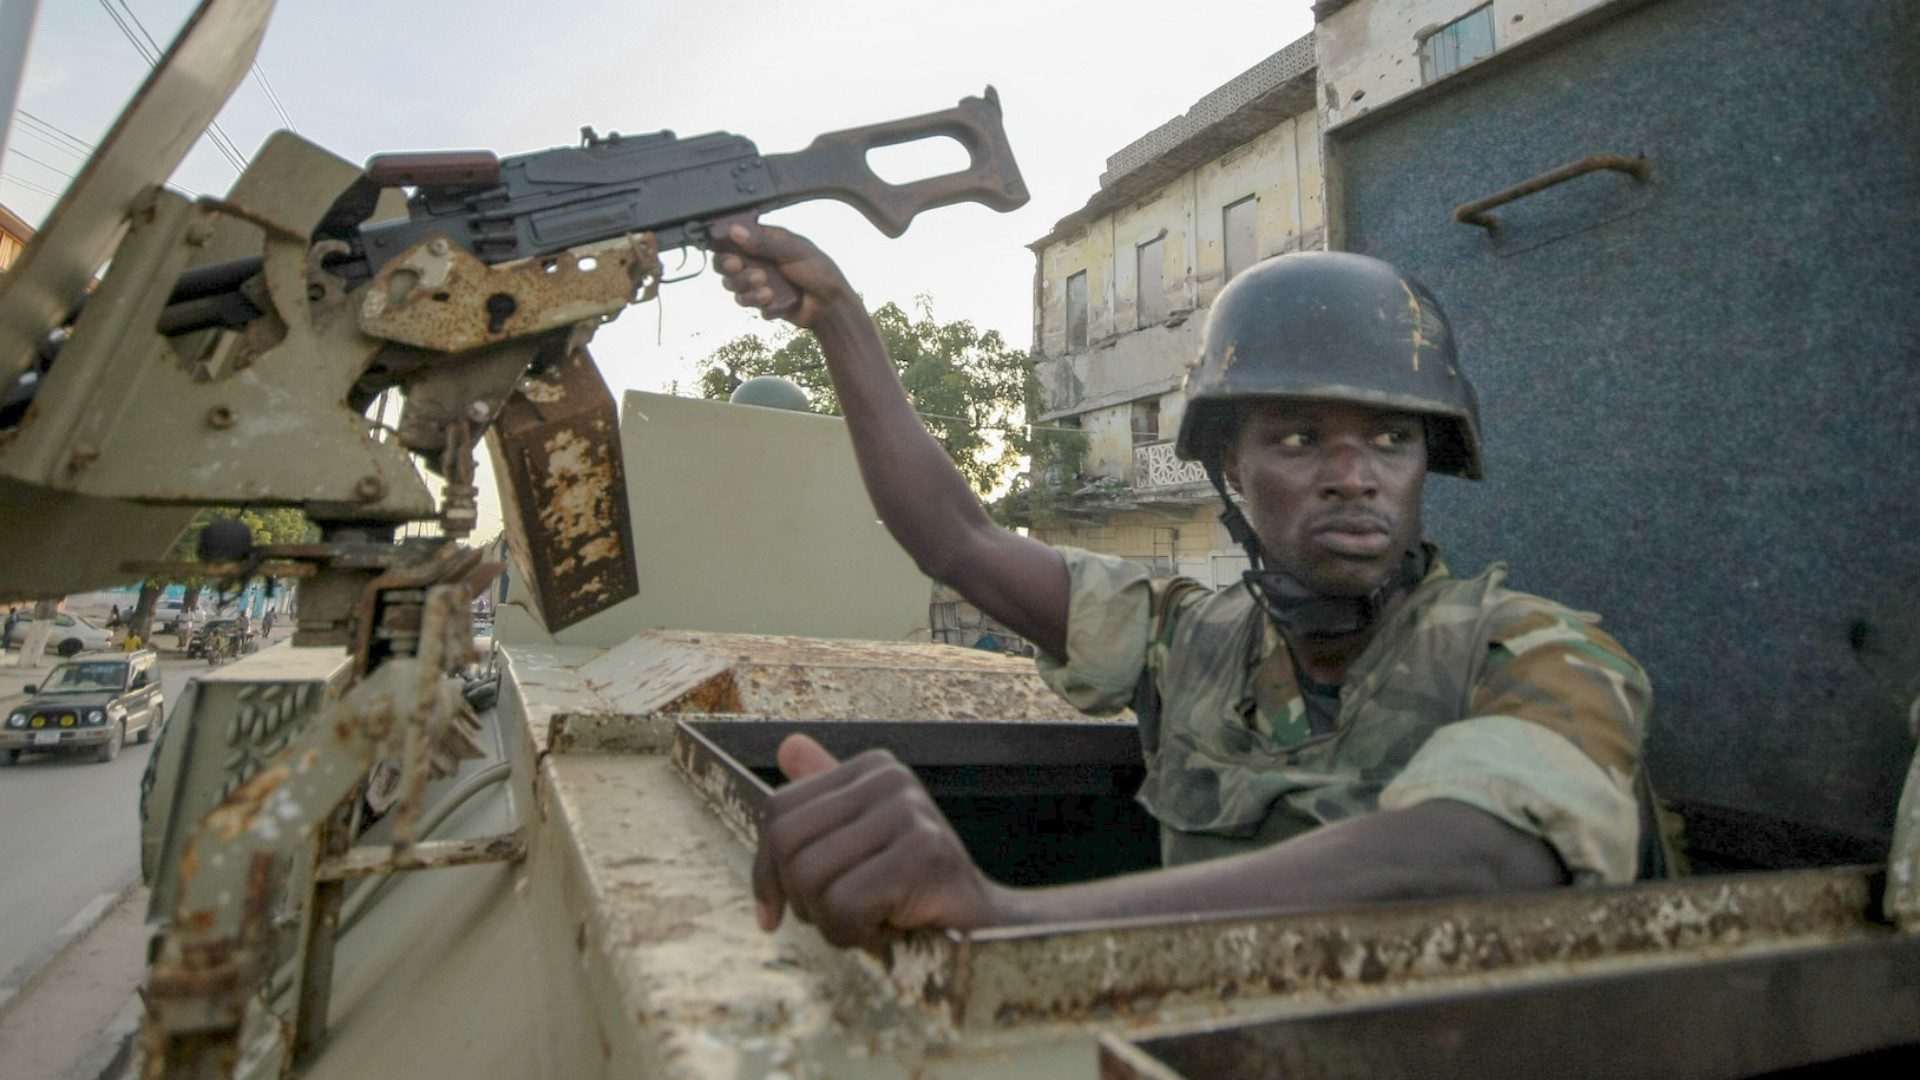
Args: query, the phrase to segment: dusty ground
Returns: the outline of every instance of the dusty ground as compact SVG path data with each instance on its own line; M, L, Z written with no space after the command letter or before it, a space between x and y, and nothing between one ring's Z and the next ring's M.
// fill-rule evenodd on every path
M139 1001L135 989L143 975L149 930L144 921L148 890L137 886L122 896L91 932L77 939L44 968L27 990L10 1001L0 1016L0 1075L11 1080L87 1080L123 1073L123 1048L139 1022Z

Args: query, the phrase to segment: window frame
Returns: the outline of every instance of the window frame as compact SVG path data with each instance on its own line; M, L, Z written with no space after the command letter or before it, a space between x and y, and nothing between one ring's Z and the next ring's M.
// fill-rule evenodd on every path
M1166 298L1165 273L1165 251L1166 231L1135 244L1135 327L1141 329L1163 323L1170 313ZM1147 255L1149 249L1153 250L1157 273L1153 275L1152 292L1148 292ZM1149 319L1149 311L1154 314ZM1152 304L1147 303L1151 296Z
M1258 262L1258 221L1257 217L1259 196L1256 191L1222 206L1221 211L1223 284ZM1245 206L1253 218L1247 223L1247 242L1249 246L1245 263L1236 269L1232 255L1234 247L1231 241L1235 233L1231 219L1232 212Z
M1068 276L1063 289L1064 351L1069 354L1083 351L1090 345L1090 299L1088 293L1088 272L1083 269ZM1075 316L1074 287L1077 281L1079 285L1080 298L1077 325Z
M1499 48L1491 0L1486 1L1449 21L1416 34L1416 52L1420 67L1421 83L1426 85L1459 71L1497 52ZM1464 59L1460 58L1459 42L1463 35L1458 31L1472 20L1484 17L1486 36L1486 51ZM1441 69L1440 60L1432 53L1435 41L1450 36L1454 39L1453 50L1455 54L1450 66Z

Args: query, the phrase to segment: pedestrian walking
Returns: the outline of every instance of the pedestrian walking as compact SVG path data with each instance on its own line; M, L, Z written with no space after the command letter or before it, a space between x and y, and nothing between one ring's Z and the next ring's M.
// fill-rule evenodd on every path
M4 621L4 628L0 630L0 653L12 648L13 640L17 628L21 620L17 606L9 606Z

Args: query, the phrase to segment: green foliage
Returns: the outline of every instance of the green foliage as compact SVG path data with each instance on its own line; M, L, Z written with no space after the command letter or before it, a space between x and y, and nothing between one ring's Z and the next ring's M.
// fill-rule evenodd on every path
M997 331L981 332L967 320L942 323L934 317L930 299L922 296L912 316L892 302L871 313L882 340L916 411L977 493L992 492L1020 460L1034 454L1038 445L1025 422L1035 383L1028 355L1009 346ZM787 332L770 342L749 334L728 342L703 359L697 385L701 397L724 400L745 380L766 374L787 378L808 391L815 411L839 416L842 408L827 373L824 355L816 338L808 332Z
M261 508L209 508L198 513L168 551L166 562L198 562L197 550L200 534L212 521L239 518L248 526L256 545L305 543L318 539L318 530L300 509L288 507L265 507ZM199 584L200 578L188 577L187 584Z

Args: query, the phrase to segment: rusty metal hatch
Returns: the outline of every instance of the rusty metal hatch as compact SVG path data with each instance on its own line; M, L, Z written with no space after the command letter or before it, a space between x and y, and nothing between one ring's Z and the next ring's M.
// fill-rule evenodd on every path
M735 832L752 843L764 804L778 778L776 748L789 734L806 733L842 759L882 746L913 768L981 867L996 880L1015 885L1063 884L1156 867L1160 865L1156 822L1132 799L1144 773L1137 733L1130 724L1004 722L800 721L706 719L679 721L672 749L674 762Z
M1415 993L1470 993L1500 987L1574 984L1599 972L1671 969L1677 965L1887 940L1893 933L1876 915L1883 874L1875 867L1846 867L1445 900L1356 906L1338 910L1226 914L915 934L893 948L886 964L896 994L951 1030L1009 1029L1035 1024L1094 1022L1257 998L1310 1009L1332 1000L1354 1004ZM1140 764L1130 725L732 719L709 716L681 717L670 747L674 764L723 822L751 847L771 787L775 748L791 732L806 732L840 756L883 744L917 770L988 874L1011 883L1059 882L1158 866L1155 827L1130 799ZM977 799L1078 799L1079 821L1048 822L1035 805ZM1104 821L1098 843L1071 839L1090 822Z
M1177 1080L1182 1077L1295 1078L1351 1077L1496 1080L1543 1077L1602 1080L1772 1075L1797 1077L1907 1074L1920 1062L1920 938L1894 939L1589 976L1558 982L1319 1009L1282 1018L1200 1025L1129 1038L1111 1034L1101 1039L1101 1076L1106 1080Z

